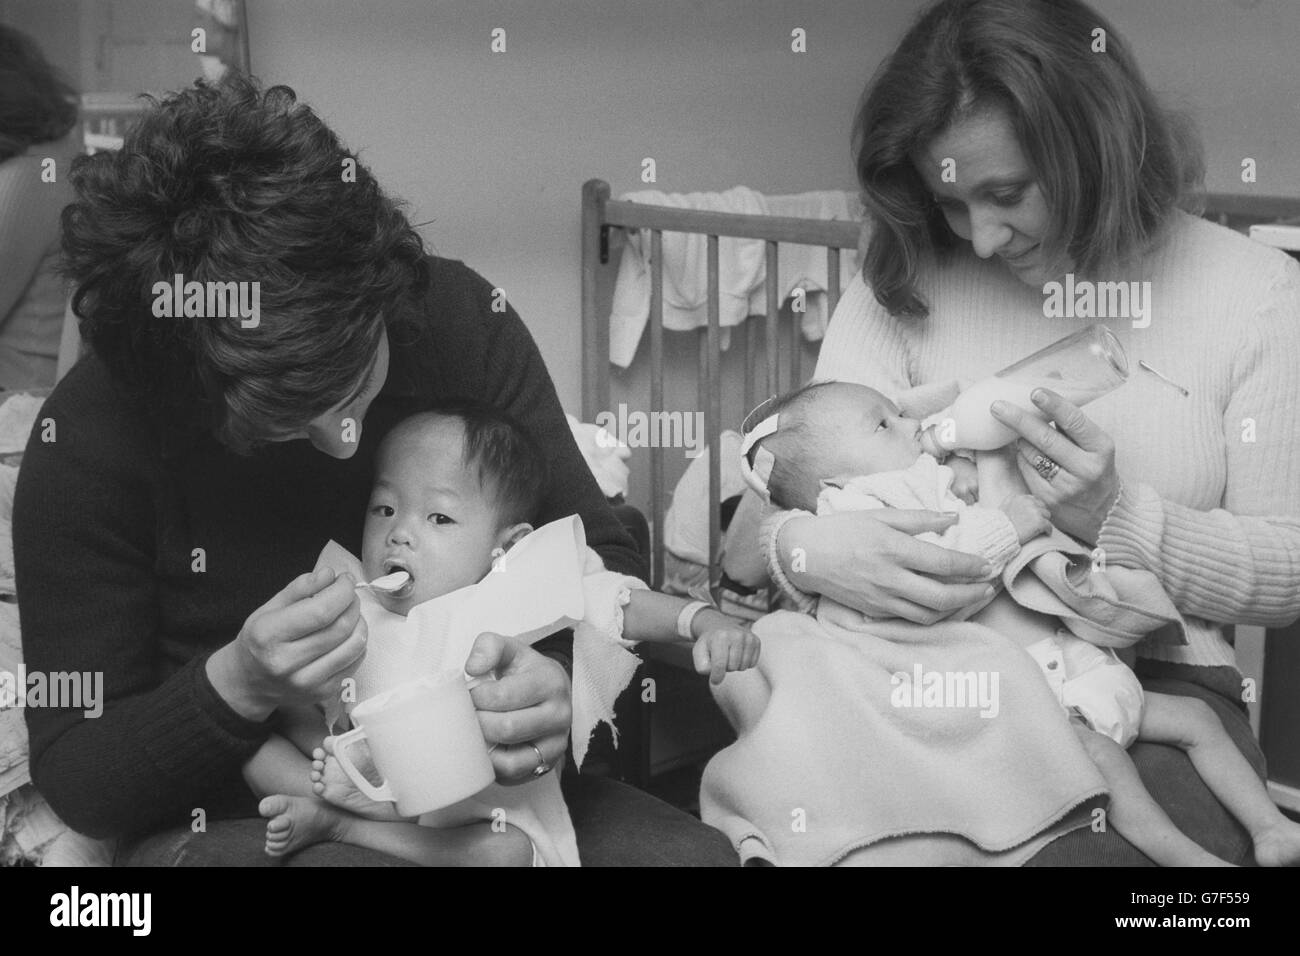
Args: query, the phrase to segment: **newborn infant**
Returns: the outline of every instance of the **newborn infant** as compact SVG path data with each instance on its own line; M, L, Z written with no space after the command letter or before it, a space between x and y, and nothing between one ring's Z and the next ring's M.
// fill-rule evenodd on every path
M955 472L923 450L920 420L904 417L890 400L871 388L850 383L814 382L779 398L766 408L767 417L746 431L742 444L742 471L748 484L779 508L830 513L888 506L958 513L958 522L941 536L930 533L918 536L953 549L982 555L999 574L1026 541L1051 530L1049 509L1031 494L1012 494L993 508L968 504L953 492ZM1118 832L1161 865L1227 865L1181 834L1146 790L1125 750L1136 738L1184 748L1207 786L1250 832L1260 865L1300 864L1300 825L1283 816L1210 707L1196 698L1143 692L1134 674L1108 650L1060 632L1053 642L1064 652L1054 660L1034 655L1111 790L1110 818ZM974 465L955 457L970 502L977 499ZM1116 718L1127 711L1137 720ZM966 609L966 617L984 605Z
M1048 510L1040 500L1028 493L1008 495L995 509L969 506L977 497L974 463L954 456L945 467L923 450L920 420L904 417L882 394L860 385L833 382L810 384L777 400L772 414L746 436L746 452L741 466L751 484L765 485L772 504L824 514L844 509L857 497L872 495L886 483L910 490L917 507L959 513L960 521L940 539L947 547L983 554L998 572L1025 542L1051 528ZM771 432L760 434L765 423L773 423Z

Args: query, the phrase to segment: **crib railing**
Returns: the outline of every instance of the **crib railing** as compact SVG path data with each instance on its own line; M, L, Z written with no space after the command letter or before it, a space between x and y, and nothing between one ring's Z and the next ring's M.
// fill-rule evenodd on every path
M649 230L651 245L651 294L649 322L649 412L664 412L664 350L662 240L664 232L692 233L707 236L707 326L693 332L699 339L697 366L698 404L704 415L704 435L709 450L708 513L709 590L716 601L721 575L721 461L718 453L722 428L721 331L719 316L718 242L720 238L754 239L766 242L766 311L761 359L752 320L745 325L745 363L744 404L748 409L779 387L780 352L785 351L790 383L801 382L801 352L797 322L791 326L790 341L783 346L779 334L780 294L778 272L780 243L827 248L827 315L832 313L840 297L840 257L844 249L857 249L859 222L722 213L642 204L610 199L610 187L602 180L589 180L583 185L582 220L583 420L592 421L611 405L609 316L598 313L597 289L598 267L609 261L610 229ZM664 533L665 491L663 447L652 447L650 468L651 586L659 589L664 583ZM755 377L762 371L761 391Z

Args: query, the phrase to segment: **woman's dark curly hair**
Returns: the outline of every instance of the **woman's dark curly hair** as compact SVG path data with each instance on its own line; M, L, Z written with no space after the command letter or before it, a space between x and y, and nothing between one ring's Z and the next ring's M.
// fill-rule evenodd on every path
M47 61L34 41L26 35L10 27L0 25L0 162L24 153L30 145L61 139L77 122L77 111L74 90Z
M263 91L256 80L235 73L215 86L202 80L153 104L131 130L121 151L80 158L70 172L78 197L63 213L64 268L77 285L73 301L84 338L134 399L169 426L213 432L225 445L242 454L278 434L292 432L358 393L385 328L405 323L428 282L423 243L399 208L318 116L283 85ZM152 287L179 274L188 282L260 282L260 325L245 329L237 318L155 317Z
M874 227L862 271L876 298L893 315L925 316L929 311L916 289L919 264L930 254L959 244L909 156L953 124L991 106L1005 110L1053 215L1053 228L1042 244L1049 261L1070 262L1083 274L1119 266L1141 253L1175 207L1197 197L1204 170L1200 145L1187 119L1160 108L1126 43L1106 20L1080 0L943 0L926 9L869 83L857 114L854 133L857 173ZM1104 30L1105 52L1093 51L1099 29Z

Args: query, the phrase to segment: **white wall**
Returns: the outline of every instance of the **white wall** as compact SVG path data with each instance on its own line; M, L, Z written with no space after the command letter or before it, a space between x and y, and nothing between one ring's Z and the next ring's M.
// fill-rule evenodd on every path
M1169 104L1189 109L1196 118L1205 145L1208 189L1213 192L1257 192L1262 195L1300 196L1300 69L1296 66L1300 45L1300 2L1296 0L1094 0L1094 5L1122 31L1136 52L1147 79ZM1257 160L1259 181L1252 186L1240 182L1241 160L1247 156Z

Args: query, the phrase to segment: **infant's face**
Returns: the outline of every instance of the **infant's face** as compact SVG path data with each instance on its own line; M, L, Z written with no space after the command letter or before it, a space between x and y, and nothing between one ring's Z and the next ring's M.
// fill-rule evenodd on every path
M914 464L922 452L920 441L920 421L902 416L896 406L877 391L857 384L840 383L827 388L819 400L813 416L819 420L818 428L835 437L834 448L828 449L820 464L825 478L866 475L907 468Z
M455 419L439 421L408 440L389 446L379 464L379 474L370 498L364 532L362 562L367 581L399 569L409 572L413 581L392 596L375 591L375 596L388 610L404 615L415 605L480 581L492 566L493 554L503 536L492 494L479 485L476 467L466 468L462 462L463 427Z

